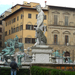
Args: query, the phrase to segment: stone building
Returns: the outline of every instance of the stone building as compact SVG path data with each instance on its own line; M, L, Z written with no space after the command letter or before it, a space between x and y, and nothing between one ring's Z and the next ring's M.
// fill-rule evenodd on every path
M48 5L47 8L48 6L48 27L47 31L48 29L47 33L48 31L47 39L47 43L51 48L52 46L54 50L58 50L62 51L63 50L64 51L65 50L71 53L72 56L75 52L75 8L64 7L56 6L52 6Z
M4 13L3 12L0 16L0 50L1 52L2 48L4 48L5 35L5 21L3 21L3 17L4 18L10 14L11 13L11 9L6 10Z

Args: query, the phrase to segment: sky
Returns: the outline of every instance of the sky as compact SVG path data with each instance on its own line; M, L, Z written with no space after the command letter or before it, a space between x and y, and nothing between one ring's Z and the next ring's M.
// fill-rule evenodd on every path
M30 2L41 3L39 4L43 7L45 7L45 1L47 1L46 5L52 5L56 6L69 7L75 8L75 0L0 0L0 16L3 12L4 14L4 10L5 11L13 6L13 5L18 4L23 4L23 1L27 1L29 4Z

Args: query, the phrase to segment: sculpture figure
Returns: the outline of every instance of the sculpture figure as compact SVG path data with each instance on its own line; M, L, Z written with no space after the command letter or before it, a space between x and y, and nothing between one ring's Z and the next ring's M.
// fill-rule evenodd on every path
M37 16L37 27L35 28L36 29L36 38L37 38L37 40L36 42L35 45L38 45L42 43L39 42L39 38L37 37L38 33L37 33L39 30L43 32L43 28L46 28L44 27L43 22L44 21L44 12L42 11L42 9L41 9L41 5L38 5L36 6L36 9L38 11L39 14L38 14L38 16ZM44 32L45 33L46 30ZM42 44L43 44L43 43Z
M65 52L63 51L62 55L61 53L60 55L59 50L57 50L53 53L52 54L56 57L62 57Z
M24 54L19 54L21 55L17 55L18 61L18 66L22 65L21 64L21 60L24 56Z
M24 47L23 43L18 42L18 36L16 34L16 38L13 39L15 40L9 39L5 42L4 41L5 45L6 48L3 49L1 53L1 55L3 55L4 60L5 58L5 63L7 63L9 58L10 60L11 58L11 62L13 60L13 56L12 56L14 53L15 52L15 48L19 48L20 51L24 52ZM19 56L20 59L22 56Z
M42 44L40 45L44 44L43 45L47 43L47 40L43 32L44 31L41 31L38 27L38 30L36 30L37 34L36 38L38 38L38 43L39 45Z
M18 36L16 34L16 38L15 36L14 41L16 41L17 45L18 43Z

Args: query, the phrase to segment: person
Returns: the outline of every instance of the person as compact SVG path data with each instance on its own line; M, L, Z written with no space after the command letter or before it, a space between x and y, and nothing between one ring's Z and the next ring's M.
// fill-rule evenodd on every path
M16 70L20 71L19 70L17 63L14 61L16 60L15 57L11 63L10 62L11 71L11 75L14 75L12 74L16 75Z

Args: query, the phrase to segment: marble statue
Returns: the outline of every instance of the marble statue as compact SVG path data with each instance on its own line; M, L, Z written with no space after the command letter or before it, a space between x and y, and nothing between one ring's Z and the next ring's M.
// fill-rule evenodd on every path
M43 23L44 19L44 13L41 8L41 5L38 5L37 4L36 9L38 12L39 13L37 17L37 27L35 28L36 30L36 35L37 40L35 44L36 45L37 45L41 44L39 40L39 36L37 38L37 35L39 35L38 33L39 29L42 33L43 32L43 28L45 28ZM44 45L46 41L47 43L46 39L44 43L43 42L42 40L42 45L43 43ZM45 30L44 33L45 35ZM45 36L45 38L46 38L46 37ZM43 39L40 39L41 40Z
M41 45L45 45L47 42L47 40L43 32L43 30L42 32L39 28L37 31L36 29L37 34L36 38L38 38L38 44Z

